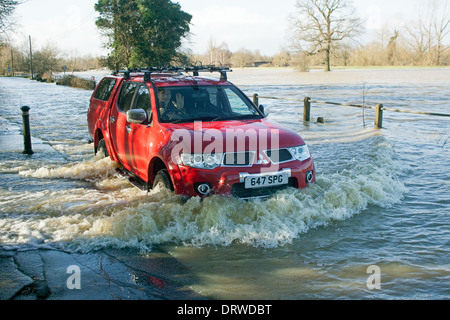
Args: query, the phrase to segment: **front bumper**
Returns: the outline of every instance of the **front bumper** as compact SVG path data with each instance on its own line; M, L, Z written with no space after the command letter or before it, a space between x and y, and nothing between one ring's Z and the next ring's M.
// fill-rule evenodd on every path
M293 161L271 168L256 165L251 167L220 167L213 170L208 170L200 169L179 165L175 173L172 177L176 193L190 197L206 196L199 191L199 186L207 184L210 188L210 195L219 194L217 195L234 196L240 198L264 197L269 196L274 193L287 187L302 189L306 188L309 184L314 183L316 178L316 173L313 158L302 162L298 161ZM245 183L245 178L249 176L278 174L280 173L287 174L289 179L288 183L280 186L269 186L258 188L246 188Z

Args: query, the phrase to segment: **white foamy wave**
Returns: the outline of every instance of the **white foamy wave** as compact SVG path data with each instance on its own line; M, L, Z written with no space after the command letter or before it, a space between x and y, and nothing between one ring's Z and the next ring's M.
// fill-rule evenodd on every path
M345 220L359 213L370 205L389 206L400 201L405 187L399 182L389 178L376 176L347 178L335 174L327 177L321 176L315 185L303 191L293 190L284 191L265 201L244 202L240 200L214 196L202 201L198 198L193 198L185 202L179 197L167 194L153 193L145 196L141 193L125 196L120 199L104 196L93 203L88 200L89 196L82 198L75 196L67 202L56 204L63 215L38 219L24 220L23 217L3 220L2 230L18 235L16 241L25 243L31 239L45 244L62 242L70 242L79 249L84 250L107 246L150 248L156 244L171 242L187 245L198 246L212 245L227 246L235 242L261 247L271 248L288 244L312 228L326 225L334 221ZM49 203L43 203L41 208L45 211L49 211Z
M19 174L23 176L38 178L61 178L66 179L89 180L96 180L116 176L117 172L116 169L120 166L116 163L111 161L110 158L99 159L95 158L88 161L76 163L72 165L51 168L43 167L38 169L32 170L20 171Z
M163 190L154 190L147 194L131 186L125 179L114 176L112 170L116 167L108 160L103 160L77 164L63 168L25 171L21 174L36 177L98 179L95 189L76 189L56 191L46 191L41 194L10 195L10 199L4 212L15 212L13 216L5 215L0 220L0 241L5 244L29 244L47 246L63 246L85 251L108 246L137 248L148 250L155 244L174 243L192 246L228 246L234 243L240 243L257 247L272 248L289 244L313 228L326 226L333 222L347 220L370 206L388 207L400 202L407 190L396 174L402 167L393 160L392 147L381 139L368 149L368 155L362 155L365 160L352 159L346 169L340 172L321 174L317 177L317 182L304 190L291 189L280 192L266 200L245 201L219 196L213 196L205 199L193 198L187 200Z

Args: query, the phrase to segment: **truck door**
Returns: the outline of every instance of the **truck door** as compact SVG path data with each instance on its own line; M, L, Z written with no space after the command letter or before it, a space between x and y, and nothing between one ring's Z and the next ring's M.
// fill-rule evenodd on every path
M142 84L137 90L134 104L131 109L141 109L145 111L147 115L147 120L141 124L134 123L128 124L128 130L133 142L132 147L132 152L129 156L128 161L133 170L132 171L145 181L148 181L148 169L149 161L156 151L158 144L157 137L154 132L153 125L153 116L150 90L146 84Z
M127 121L126 112L132 107L139 83L135 82L125 82L122 86L118 101L112 108L110 119L110 130L111 142L116 152L119 161L127 170L131 170L130 164L128 160L132 150L132 143L129 126Z

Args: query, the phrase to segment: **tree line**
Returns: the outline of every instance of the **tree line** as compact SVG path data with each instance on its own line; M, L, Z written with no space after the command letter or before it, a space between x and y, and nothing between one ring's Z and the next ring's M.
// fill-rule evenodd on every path
M91 55L80 56L76 54L72 54L63 52L54 44L48 43L38 50L31 50L30 46L35 48L34 43L27 41L19 46L14 46L10 44L8 35L15 30L16 25L13 16L14 10L24 1L20 0L0 0L0 75L22 75L31 76L32 74L36 78L51 79L52 72L63 72L63 65L67 72L83 71L102 68L102 60Z
M450 31L450 5L447 0L426 0L417 17L402 27L384 27L373 42L367 43L360 42L365 33L364 27L365 23L357 16L351 2L347 0L297 0L295 11L290 20L289 44L274 56L264 56L257 50L252 51L244 48L231 52L225 42L218 42L212 36L208 43L206 52L199 54L182 45L184 40L189 39L192 16L188 13L183 11L180 5L169 0L98 0L94 7L99 16L95 22L105 39L104 45L110 53L105 57L94 57L90 56L78 57L61 52L54 44L47 44L41 49L33 53L33 67L35 75L62 71L61 67L66 65L68 72L96 69L104 67L114 70L144 66L157 66L199 64L207 65L212 64L236 67L255 67L259 66L290 67L305 70L319 66L328 71L334 66L405 66L418 65L433 66L450 65L450 51L447 42ZM28 43L19 48L8 45L7 32L14 29L14 23L10 16L20 2L15 0L0 0L0 74L10 74L15 71L30 72L31 58Z
M51 80L52 74L65 72L70 73L79 71L96 70L102 67L101 58L95 56L89 55L80 56L63 52L53 44L49 43L38 50L32 51L32 63L30 50L27 44L21 47L15 47L5 44L0 44L0 75L10 75L31 77L32 72L34 78ZM65 70L62 69L64 65Z
M355 15L355 9L348 0L297 0L297 14L293 18L290 50L283 53L276 58L286 61L292 61L303 68L313 65L321 64L325 65L325 70L330 71L331 65L360 66L433 65L437 66L450 64L449 46L444 43L450 31L450 3L446 0L430 0L422 2L422 6L416 19L412 18L406 26L390 28L386 26L379 32L378 39L367 44L362 44L358 42L365 33L363 21Z

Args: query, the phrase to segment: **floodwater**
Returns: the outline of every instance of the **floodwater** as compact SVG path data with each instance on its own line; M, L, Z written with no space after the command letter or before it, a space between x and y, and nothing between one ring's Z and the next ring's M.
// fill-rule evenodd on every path
M374 110L316 104L312 105L312 123L303 123L303 97L308 96L315 100L375 106L378 102L389 108L450 114L450 69L410 70L357 70L301 73L290 70L237 70L229 75L229 79L250 95L257 93L261 96L260 103L270 109L270 118L296 130L308 144L315 160L318 173L317 183L305 190L285 190L268 199L247 202L215 196L202 201L195 198L186 201L164 191L141 192L116 172L117 165L108 159L95 159L92 145L88 144L86 117L91 91L69 88L22 79L0 78L0 130L13 131L21 126L20 105L31 106L32 135L50 144L62 156L11 156L0 159L0 245L3 250L60 249L70 252L91 252L104 248L126 248L141 250L143 255L156 247L164 249L190 269L200 281L191 288L206 296L225 299L450 299L450 118L384 111L384 129L374 128ZM325 123L315 123L316 117L324 117Z

